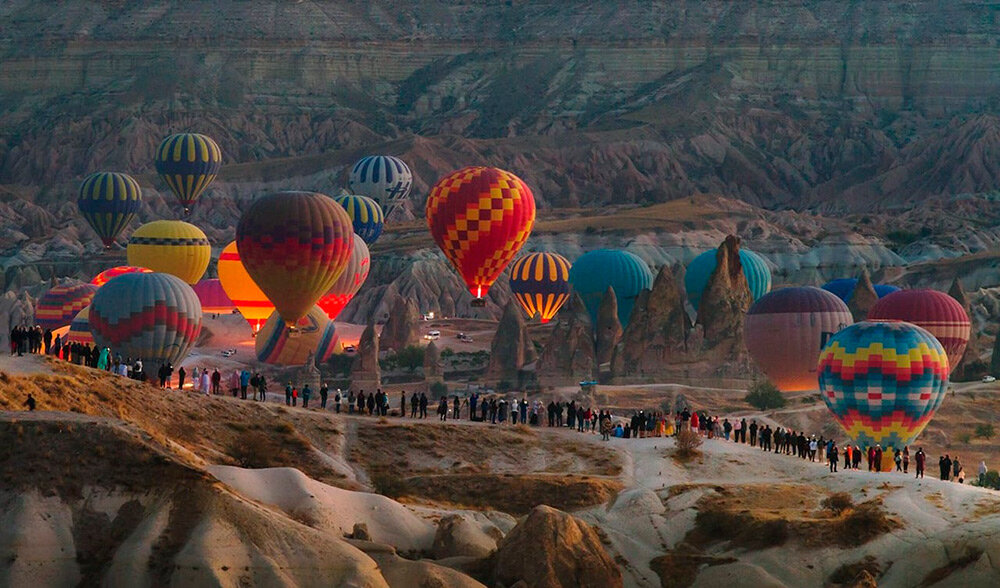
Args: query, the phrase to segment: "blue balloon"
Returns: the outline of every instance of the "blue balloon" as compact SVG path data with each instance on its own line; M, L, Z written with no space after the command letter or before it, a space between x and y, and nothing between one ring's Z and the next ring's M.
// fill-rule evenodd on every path
M597 315L602 298L608 287L612 287L616 294L618 306L618 318L623 327L627 325L637 296L642 290L652 288L653 276L647 264L641 259L630 252L619 250L600 249L586 253L575 261L570 270L569 279L574 291L580 295L596 328Z
M822 289L829 291L837 296L846 303L849 303L853 295L854 290L858 282L858 278L842 278L833 280L823 285ZM873 287L879 299L893 292L899 291L899 287L883 284L874 284Z
M698 309L701 297L716 266L716 258L717 250L713 249L698 255L687 267L685 277L685 287L690 301L694 308ZM758 254L745 249L740 249L739 253L744 274L748 282L750 292L754 300L761 298L771 290L772 283L771 272L764 258Z

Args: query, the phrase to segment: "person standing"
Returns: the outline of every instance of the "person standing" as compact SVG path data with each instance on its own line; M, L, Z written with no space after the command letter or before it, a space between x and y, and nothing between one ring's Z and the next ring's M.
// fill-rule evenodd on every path
M324 382L321 385L320 391L321 403L321 408L325 410L327 405L329 390L328 384Z
M207 369L208 368L203 368L201 378L201 390L206 396L210 395L211 383L210 385L211 376Z
M458 420L460 415L460 401L458 395L455 395L453 402L453 413L452 417L454 420Z
M402 390L400 400L400 418L405 418L407 413L406 410L407 406L407 402L405 390Z
M52 331L48 329L45 330L43 341L44 343L44 354L48 355L50 351L53 337Z
M924 472L926 456L921 446L915 454L916 478L924 478Z
M943 457L939 458L940 474L941 480L946 481L950 481L950 476L951 472L952 462L949 455L945 454Z
M250 384L251 375L249 371L245 368L241 370L239 377L239 383L240 387L241 399L245 400L248 399L247 391Z
M909 453L908 446L904 446L902 453L903 473L908 473L908 468L910 459L909 458Z
M953 478L960 483L964 483L964 471L957 455L952 462L952 466Z
M29 393L25 402L23 405L27 407L29 411L36 411L36 401L32 394Z
M428 413L428 399L425 393L421 391L419 402L419 406L420 418L423 419L427 417Z
M311 397L312 390L307 382L302 391L303 404L303 408L308 408L308 404Z
M220 395L221 379L221 375L217 368L215 368L211 376L211 386L213 395Z
M446 397L442 397L439 402L437 411L439 416L439 420L443 421L447 421L448 408L447 401Z
M410 397L410 418L418 418L419 402L419 397L417 393L413 392Z
M895 471L902 472L902 453L899 449L894 449L893 452L894 453L893 458L895 465Z
M292 399L292 393L293 389L292 384L289 380L286 385L285 392L285 396L286 406L290 406Z
M983 459L979 465L978 472L978 486L985 487L986 477L988 469Z
M355 409L355 397L353 389L349 389L347 400L348 410L348 414L353 414Z
M336 413L340 415L341 409L342 398L341 388L337 388L335 394L335 403Z
M178 390L183 391L186 375L186 370L182 365L178 370Z
M829 471L833 473L837 472L838 462L839 460L838 449L835 443L833 443L827 452L827 456L829 463Z

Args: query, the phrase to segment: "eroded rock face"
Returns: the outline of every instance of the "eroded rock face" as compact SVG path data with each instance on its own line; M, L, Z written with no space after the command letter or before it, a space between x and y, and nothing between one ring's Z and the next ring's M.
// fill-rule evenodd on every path
M723 352L733 358L746 356L743 338L744 315L752 303L752 298L739 256L740 238L730 234L717 251L717 264L702 295L697 320L698 324L703 327L704 347L717 352Z
M370 393L381 386L381 378L380 367L378 363L379 355L379 336L373 323L369 323L362 335L357 346L357 353L351 367L351 387L356 390L361 389L366 390Z
M397 295L392 304L389 316L379 336L380 349L390 349L398 351L408 346L418 344L420 339L419 326L421 316L417 306L410 297Z
M435 559L441 559L449 557L464 556L481 558L489 556L497 547L497 540L488 534L476 523L461 515L448 515L441 519L434 537L433 554Z
M0 297L0 349L8 349L10 342L10 332L14 327L26 325L34 315L34 302L25 292L19 295L12 291L8 291Z
M527 364L536 360L536 352L527 331L521 311L514 300L510 300L506 306L498 326L496 334L491 345L490 360L487 372L487 377L497 381L505 380L509 382L517 382L520 370Z
M434 341L431 341L425 349L423 368L424 372L424 379L427 384L438 382L443 382L444 376L444 369L441 360L440 350Z
M866 321L868 313L878 300L878 296L873 285L868 271L864 269L856 285L848 306L851 312L855 322Z
M596 366L596 359L592 327L589 315L579 295L573 293L567 305L561 310L559 320L544 347L539 362L537 374L540 381L573 378L589 379L593 377Z
M965 381L978 379L987 373L989 366L981 357L982 348L974 324L962 358L952 371L950 378L954 381ZM973 317L970 299L962 285L960 280L956 277L947 293L960 303L968 316Z
M618 318L618 309L616 293L610 286L603 296L598 311L595 339L595 350L598 366L603 366L610 363L616 347L621 338L623 330Z
M492 559L492 582L505 586L511 586L520 582L530 588L613 588L623 586L623 577L618 566L605 550L598 535L590 525L566 513L544 505L536 506L500 543Z
M658 273L651 290L642 292L637 298L630 321L623 333L621 343L617 348L612 361L612 371L616 378L657 373L680 355L686 353L690 323L684 307L684 299L680 287L679 268L663 266Z

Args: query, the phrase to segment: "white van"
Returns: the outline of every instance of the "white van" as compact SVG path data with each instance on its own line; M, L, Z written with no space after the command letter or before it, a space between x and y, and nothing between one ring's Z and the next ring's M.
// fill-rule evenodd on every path
M438 330L431 330L423 337L427 340L438 340L440 337L440 331Z

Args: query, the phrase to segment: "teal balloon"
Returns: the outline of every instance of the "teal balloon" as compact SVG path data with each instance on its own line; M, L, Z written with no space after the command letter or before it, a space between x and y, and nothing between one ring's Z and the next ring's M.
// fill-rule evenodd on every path
M687 267L685 277L685 287L690 301L694 308L698 309L701 297L716 266L716 258L717 250L713 249L698 255ZM740 249L739 253L744 274L748 282L750 293L755 301L771 291L772 281L771 272L764 258L758 254L748 250Z
M615 292L618 305L618 318L623 327L627 325L637 296L641 291L652 287L653 276L647 264L637 256L629 252L620 250L601 249L586 253L575 261L570 270L569 279L574 291L581 296L595 327L600 303L609 285Z

